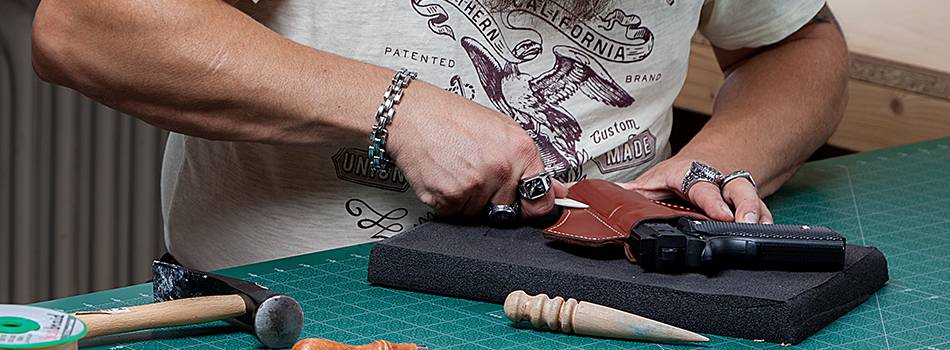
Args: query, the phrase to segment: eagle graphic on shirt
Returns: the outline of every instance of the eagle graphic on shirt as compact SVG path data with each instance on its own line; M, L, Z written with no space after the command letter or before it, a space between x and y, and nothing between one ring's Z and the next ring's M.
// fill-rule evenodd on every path
M478 41L470 37L463 37L460 42L472 62L487 97L498 110L509 115L523 127L536 142L542 159L548 170L562 177L572 169L580 166L581 160L576 147L582 135L581 127L574 116L561 106L562 102L572 97L579 91L591 99L613 107L628 107L636 100L616 83L603 66L586 52L570 46L559 45L552 48L555 59L554 66L549 70L535 76L521 71L517 63L506 61L502 64Z

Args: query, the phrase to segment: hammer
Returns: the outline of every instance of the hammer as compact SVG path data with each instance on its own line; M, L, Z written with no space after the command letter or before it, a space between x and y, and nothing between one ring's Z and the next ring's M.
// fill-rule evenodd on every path
M294 345L301 332L303 324L303 313L300 304L289 295L277 294L256 283L186 268L167 254L153 263L153 298L156 303L114 310L75 313L77 317L85 323L88 329L86 338L153 328L181 326L227 319L253 333L266 348L285 348Z

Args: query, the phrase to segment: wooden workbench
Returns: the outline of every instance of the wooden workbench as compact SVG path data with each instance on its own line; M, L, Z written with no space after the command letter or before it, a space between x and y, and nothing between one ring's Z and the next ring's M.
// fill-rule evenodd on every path
M950 135L950 45L946 42L950 33L950 21L945 19L950 10L950 3L943 0L917 0L912 5L888 0L828 0L843 29L851 52L849 92L849 102L844 119L828 143L847 149L863 151L911 143ZM689 72L684 88L675 103L676 107L710 115L716 94L724 79L709 44L702 37L695 37L692 44Z

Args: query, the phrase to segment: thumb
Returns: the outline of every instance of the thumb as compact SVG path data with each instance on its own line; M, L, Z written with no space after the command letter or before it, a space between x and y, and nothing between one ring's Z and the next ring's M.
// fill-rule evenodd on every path
M623 188L627 190L632 190L636 189L641 186L637 186L635 183L636 180L632 180L634 181L617 183L616 184Z
M642 176L637 178L630 181L625 182L621 182L615 183L618 185L627 190L632 190L651 189L658 186L651 186L650 179L645 177L646 176Z
M634 191L649 199L658 200L668 199L673 196L672 192L662 186L657 186L648 182L642 177L628 182L615 183L624 189Z
M667 189L663 176L657 173L654 168L649 170L645 173L632 180L627 182L617 183L621 187L628 190L649 191L655 191Z

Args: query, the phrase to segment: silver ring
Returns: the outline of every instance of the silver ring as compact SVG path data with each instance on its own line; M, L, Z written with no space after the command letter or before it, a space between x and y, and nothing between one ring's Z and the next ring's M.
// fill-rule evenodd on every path
M529 200L535 200L543 197L550 190L552 181L550 173L546 171L543 171L533 176L519 180L518 193L522 198Z
M720 185L720 189L724 189L727 184L731 181L736 179L743 178L747 179L753 186L753 187L757 189L757 186L752 176L748 171L742 170L738 170L722 177Z
M515 199L515 202L509 205L500 205L489 203L486 208L486 212L489 224L492 226L509 226L516 222L520 215L520 200Z
M685 197L689 199L688 191L693 185L699 182L710 182L718 187L721 183L722 175L720 171L711 166L700 162L694 161L691 165L689 170L685 176L682 183L682 191Z

